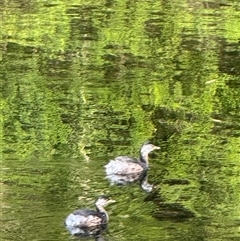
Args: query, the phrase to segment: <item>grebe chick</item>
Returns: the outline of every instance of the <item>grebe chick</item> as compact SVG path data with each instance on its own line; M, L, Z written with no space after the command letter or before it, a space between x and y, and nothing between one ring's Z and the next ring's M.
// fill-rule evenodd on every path
M141 172L148 169L148 164L149 166L148 159L148 154L152 151L156 149L160 149L160 147L148 143L144 143L141 147L140 152L140 160L126 156L119 156L112 160L105 166L107 175L115 174L120 175L125 175L137 173Z
M105 230L107 227L108 222L109 218L107 213L104 207L111 203L116 202L105 195L102 195L100 196L99 196L95 203L96 208L96 212L95 210L84 209L80 209L76 210L67 217L65 221L66 228L69 230L72 235L87 236L97 236L101 234L103 230Z

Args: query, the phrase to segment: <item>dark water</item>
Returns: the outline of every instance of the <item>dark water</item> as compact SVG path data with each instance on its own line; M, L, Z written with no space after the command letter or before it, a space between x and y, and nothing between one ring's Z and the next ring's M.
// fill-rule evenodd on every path
M3 20L1 47L1 94L2 153L1 170L1 240L73 240L64 226L64 220L69 213L80 207L94 207L94 200L99 194L106 193L117 201L107 208L110 218L109 226L103 238L110 241L135 240L234 241L240 238L239 183L240 167L240 108L239 13L240 5L238 1L177 1L65 1L57 2L35 1L6 1L2 2ZM143 192L138 184L118 187L110 185L105 178L104 167L108 161L118 155L129 155L137 157L140 145L148 139L162 149L151 154L148 180L156 187L152 193Z

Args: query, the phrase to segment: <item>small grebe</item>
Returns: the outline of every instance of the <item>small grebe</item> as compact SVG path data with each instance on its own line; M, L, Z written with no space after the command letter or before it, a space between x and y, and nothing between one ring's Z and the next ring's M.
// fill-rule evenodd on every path
M99 196L95 203L96 208L96 212L95 210L83 209L76 210L67 217L65 221L65 225L72 235L87 236L96 236L101 234L103 230L107 229L108 219L109 221L108 215L104 207L111 203L116 202L105 195L102 195L100 196Z
M105 166L107 177L111 182L113 184L125 184L137 181L139 180L142 187L145 191L149 192L151 191L153 186L149 184L147 180L148 160L148 154L152 151L156 149L160 149L160 147L148 143L144 143L141 147L140 152L140 160L126 156L119 156L112 160Z

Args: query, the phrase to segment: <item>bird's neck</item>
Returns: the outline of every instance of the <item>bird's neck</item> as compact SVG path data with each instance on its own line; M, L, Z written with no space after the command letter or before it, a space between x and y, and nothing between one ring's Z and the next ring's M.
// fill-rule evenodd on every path
M98 207L96 204L96 207L97 211L105 214L106 218L106 222L108 222L109 218L107 213L103 206L98 205Z
M148 154L143 154L145 153L140 152L140 161L146 165L147 168L148 166Z

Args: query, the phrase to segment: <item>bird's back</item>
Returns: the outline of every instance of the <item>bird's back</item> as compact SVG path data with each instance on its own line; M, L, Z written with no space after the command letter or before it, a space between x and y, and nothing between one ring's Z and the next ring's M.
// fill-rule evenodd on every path
M107 175L115 174L120 175L128 175L136 173L139 173L145 170L144 166L141 162L136 159L126 156L119 156L112 160L105 166Z
M104 214L101 213L93 210L86 210L78 209L80 210L76 210L68 216L65 222L66 226L72 226L81 228L88 227L92 227L100 225L105 221L104 218Z

